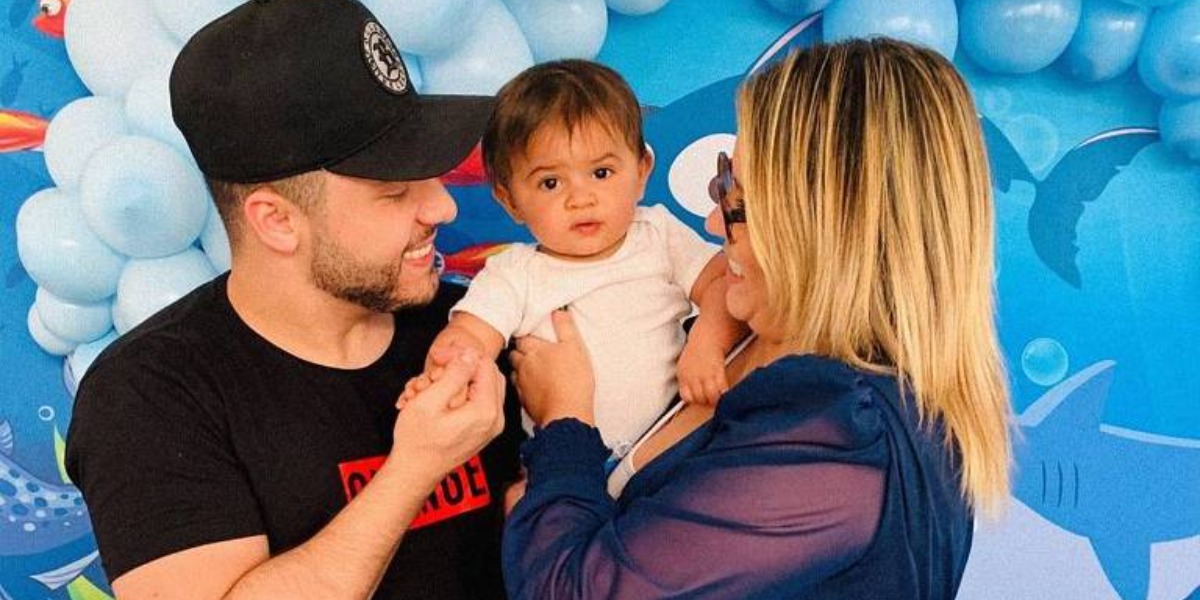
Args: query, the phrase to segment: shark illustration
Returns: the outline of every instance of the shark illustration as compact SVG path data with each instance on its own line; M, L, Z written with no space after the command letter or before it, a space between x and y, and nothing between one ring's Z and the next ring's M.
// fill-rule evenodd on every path
M1111 584L1125 600L1146 598L1149 587L1150 544L1200 535L1200 440L1172 438L1100 424L1117 363L1101 360L1056 385L1022 412L1018 419L1023 437L1014 444L1019 471L1013 495L1057 526L1088 539Z
M1160 139L1157 129L1138 127L1127 127L1101 133L1087 139L1066 153L1043 180L1038 180L1028 169L1022 158L1008 139L990 119L981 116L981 123L988 151L994 187L1007 193L1015 179L1035 184L1036 195L1028 217L1028 231L1033 248L1041 261L1063 280L1076 288L1081 288L1082 278L1075 260L1079 249L1076 244L1078 223L1084 211L1084 204L1100 197L1111 180L1144 148Z
M7 600L45 597L49 591L58 589L68 584L98 558L88 512L79 490L72 486L55 484L40 479L15 462L12 456L14 446L12 428L7 420L0 420L0 600Z

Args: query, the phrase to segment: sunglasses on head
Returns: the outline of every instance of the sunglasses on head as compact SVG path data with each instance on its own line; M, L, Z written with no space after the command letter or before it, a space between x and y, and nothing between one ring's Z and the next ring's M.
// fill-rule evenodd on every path
M717 175L709 182L709 197L721 208L727 239L732 239L732 226L737 223L746 223L745 209L743 200L739 200L735 205L730 199L730 193L735 184L732 161L728 154L722 151L717 156Z

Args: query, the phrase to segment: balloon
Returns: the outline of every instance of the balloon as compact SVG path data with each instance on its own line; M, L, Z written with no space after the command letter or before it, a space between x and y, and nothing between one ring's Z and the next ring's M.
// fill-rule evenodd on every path
M952 0L840 0L825 8L823 23L825 40L831 42L843 39L887 36L929 47L951 60L957 47L958 30L957 8Z
M1178 2L1180 0L1120 0L1124 3L1145 7L1159 7L1164 6Z
M1200 0L1187 0L1155 11L1150 18L1138 59L1138 70L1145 85L1157 94L1168 97L1200 96Z
M80 382L95 360L108 346L118 338L116 332L110 330L106 335L94 341L79 345L67 355L64 365L64 382L71 396L75 395Z
M124 109L133 133L145 135L167 143L182 154L190 158L190 150L185 139L173 121L169 90L169 70L149 72L133 82L125 98Z
M78 199L53 188L38 192L27 199L20 209L16 222L18 254L25 269L37 284L62 299L79 303L94 303L111 296L116 290L117 283L125 258L112 250L94 234L85 221Z
M1063 56L1064 67L1076 79L1087 82L1097 82L1111 79L1125 72L1136 58L1150 11L1144 8L1133 6L1114 0L1083 0L1079 25Z
M133 82L145 73L169 68L179 50L179 46L162 27L151 10L147 10L142 0L73 0L70 5L65 31L65 41L68 55L81 80L95 95L124 96Z
M203 253L196 248L188 248L182 252L166 257L146 259L131 259L120 277L113 307L113 321L118 333L124 334L155 313L176 301L200 285L210 280L217 274Z
M428 94L495 94L501 86L523 70L533 65L533 57L519 25L500 0L478 0L477 25L474 32L464 37L460 45L447 53L422 57L420 66Z
M618 13L630 16L639 16L649 14L658 10L664 6L669 0L606 0L608 8Z
M200 241L202 249L217 272L229 271L231 264L231 250L227 232L217 210L213 207L210 211L204 228L200 235Z
M184 3L177 0L152 0L154 13L159 21L171 34L174 39L182 43L191 38L200 28L219 17L237 7L244 0L190 0Z
M200 174L190 162L164 143L138 136L123 136L99 150L86 167L81 186L81 206L89 224L99 237L115 249L133 257L157 257L176 253L193 243L205 225L210 203L206 186Z
M421 93L425 93L425 90L418 57L416 55L402 52L401 55L408 73L409 81L414 89Z
M1081 12L1081 0L964 0L961 5L960 18L961 37L964 50L980 66L994 72L1015 74L1035 72L1051 64L1064 52L1070 42L1078 24Z
M1200 98L1183 101L1177 100L1165 100L1162 106L1159 118L1159 126L1164 142L1173 149L1184 154L1193 160L1200 161Z
M825 8L832 0L767 0L767 3L775 9L787 14L801 17L810 15Z
M27 315L27 327L31 336L37 345L50 354L58 356L66 355L75 348L77 344L59 337L47 330L37 313L36 306L31 306Z
M76 190L86 163L95 150L127 132L128 128L120 101L110 98L97 96L78 99L63 107L55 116L48 126L43 147L47 169L57 185L65 190Z
M60 338L73 343L85 343L98 339L112 328L111 304L108 300L95 303L76 303L56 297L45 289L39 288L36 293L34 305L41 321L48 331Z
M478 0L364 0L365 4L389 33L397 47L405 52L423 55L445 53L460 45L471 41L472 32L477 30L476 25L480 20L481 11ZM161 0L167 2L176 2L179 0Z
M539 62L567 58L594 59L603 43L607 28L607 10L603 0L506 0L506 4L520 26L531 49L535 62Z

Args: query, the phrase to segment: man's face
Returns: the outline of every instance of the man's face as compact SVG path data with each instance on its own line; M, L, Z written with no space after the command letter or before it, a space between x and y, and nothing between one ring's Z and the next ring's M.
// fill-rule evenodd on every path
M384 182L326 173L324 197L312 214L312 250L310 268L312 280L318 288L336 297L374 311L385 312L428 303L437 291L438 275L434 269L433 243L437 225L453 220L456 215L456 205L438 179L402 182Z

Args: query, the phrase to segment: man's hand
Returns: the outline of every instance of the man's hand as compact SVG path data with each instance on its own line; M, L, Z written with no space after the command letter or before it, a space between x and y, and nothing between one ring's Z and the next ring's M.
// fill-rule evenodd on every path
M476 349L431 352L436 362L444 364L438 378L419 385L409 385L415 390L398 415L394 429L394 443L391 456L409 465L419 465L434 485L448 472L473 456L503 429L504 380L494 362L481 359Z

